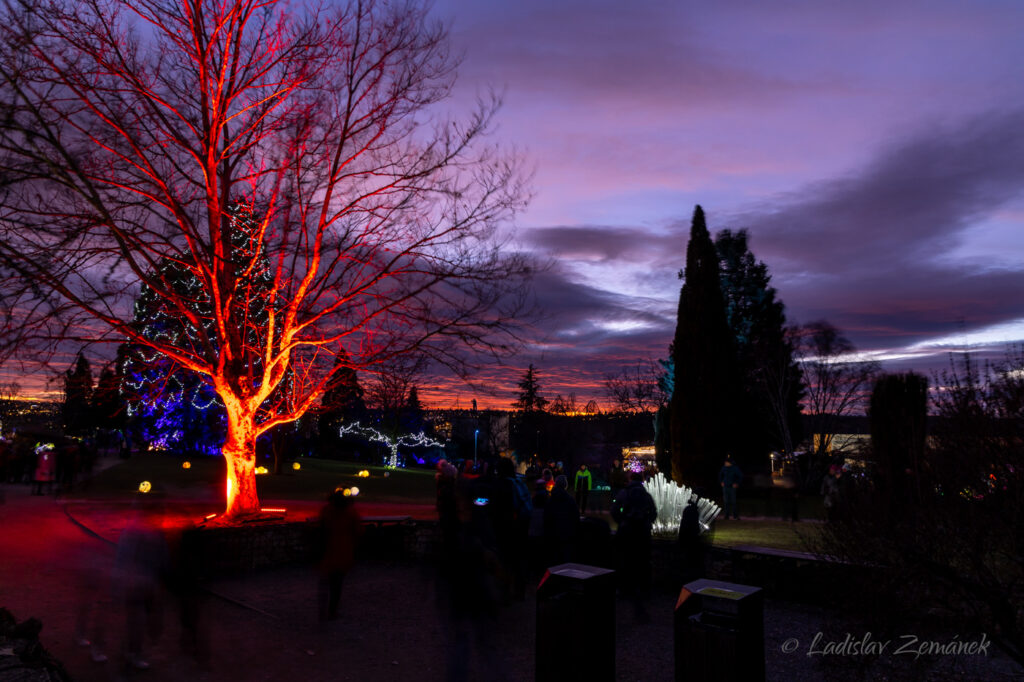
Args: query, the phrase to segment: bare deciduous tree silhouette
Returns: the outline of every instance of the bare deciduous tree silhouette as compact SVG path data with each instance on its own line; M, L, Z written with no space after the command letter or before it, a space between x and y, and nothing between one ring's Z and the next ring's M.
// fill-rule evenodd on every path
M522 286L531 264L505 247L500 226L525 203L524 179L516 159L485 143L499 102L488 98L464 121L438 117L435 106L450 94L457 60L450 57L445 29L428 21L425 8L414 2L359 1L319 6L263 0L7 0L0 11L0 262L6 311L5 338L24 352L65 342L129 342L151 348L212 386L227 410L227 516L258 512L253 453L256 437L313 409L334 374L344 369L364 369L415 352L462 372L473 353L503 354L516 346ZM193 332L148 338L131 325L131 304L143 283ZM231 209L248 204L256 222L248 255L233 250ZM202 283L198 296L183 295L165 276L168 263ZM254 277L265 263L268 277Z

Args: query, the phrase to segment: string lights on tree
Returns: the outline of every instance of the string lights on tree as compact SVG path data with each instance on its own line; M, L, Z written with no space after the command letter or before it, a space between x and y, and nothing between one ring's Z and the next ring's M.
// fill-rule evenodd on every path
M224 439L224 406L213 387L199 375L183 369L165 355L152 347L141 344L128 344L122 360L122 392L125 396L128 414L144 440L157 450L190 449L213 454L219 451ZM216 339L216 331L210 295L199 276L174 261L164 260L155 278L168 284L192 314L190 322L151 286L144 284L134 307L133 323L143 336L156 344L165 343L186 347L199 353L204 339ZM245 314L252 319L257 327L266 324L269 307L263 299L271 289L272 281L268 261L259 242L258 225L251 202L235 202L230 213L231 258L238 267L245 268L252 274L236 286L249 290L238 299L250 301Z
M401 465L398 452L400 447L408 448L423 447L444 447L444 443L438 441L422 432L394 436L386 434L372 427L363 425L358 422L342 426L339 431L339 436L353 435L362 437L372 442L382 443L389 448L390 453L385 462L385 467L396 468Z

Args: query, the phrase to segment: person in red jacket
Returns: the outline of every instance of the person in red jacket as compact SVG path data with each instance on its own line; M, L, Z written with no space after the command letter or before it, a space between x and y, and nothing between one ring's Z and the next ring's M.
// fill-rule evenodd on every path
M42 485L46 483L48 492L52 491L53 481L55 480L56 466L56 458L52 443L37 446L36 451L37 461L34 473L34 484L33 495L43 495Z
M352 498L339 490L331 494L320 515L320 522L322 538L322 555L318 566L320 575L319 604L321 620L333 620L337 618L341 590L344 578L355 562L355 551L358 538L362 531L361 518L354 506Z

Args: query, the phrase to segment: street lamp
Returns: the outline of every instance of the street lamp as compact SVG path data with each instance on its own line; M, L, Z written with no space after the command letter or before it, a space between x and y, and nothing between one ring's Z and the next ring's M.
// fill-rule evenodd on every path
M474 435L474 467L477 463L477 443L478 439L479 429L476 429Z

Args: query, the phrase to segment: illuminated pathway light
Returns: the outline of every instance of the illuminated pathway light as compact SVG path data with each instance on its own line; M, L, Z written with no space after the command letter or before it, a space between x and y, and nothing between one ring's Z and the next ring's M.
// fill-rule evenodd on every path
M387 435L371 427L361 425L361 423L357 422L350 425L343 425L339 431L339 436L352 435L361 436L373 442L384 443L392 451L384 466L391 468L398 468L398 447L444 447L442 443L428 436L423 432L412 434L406 434L396 437Z

